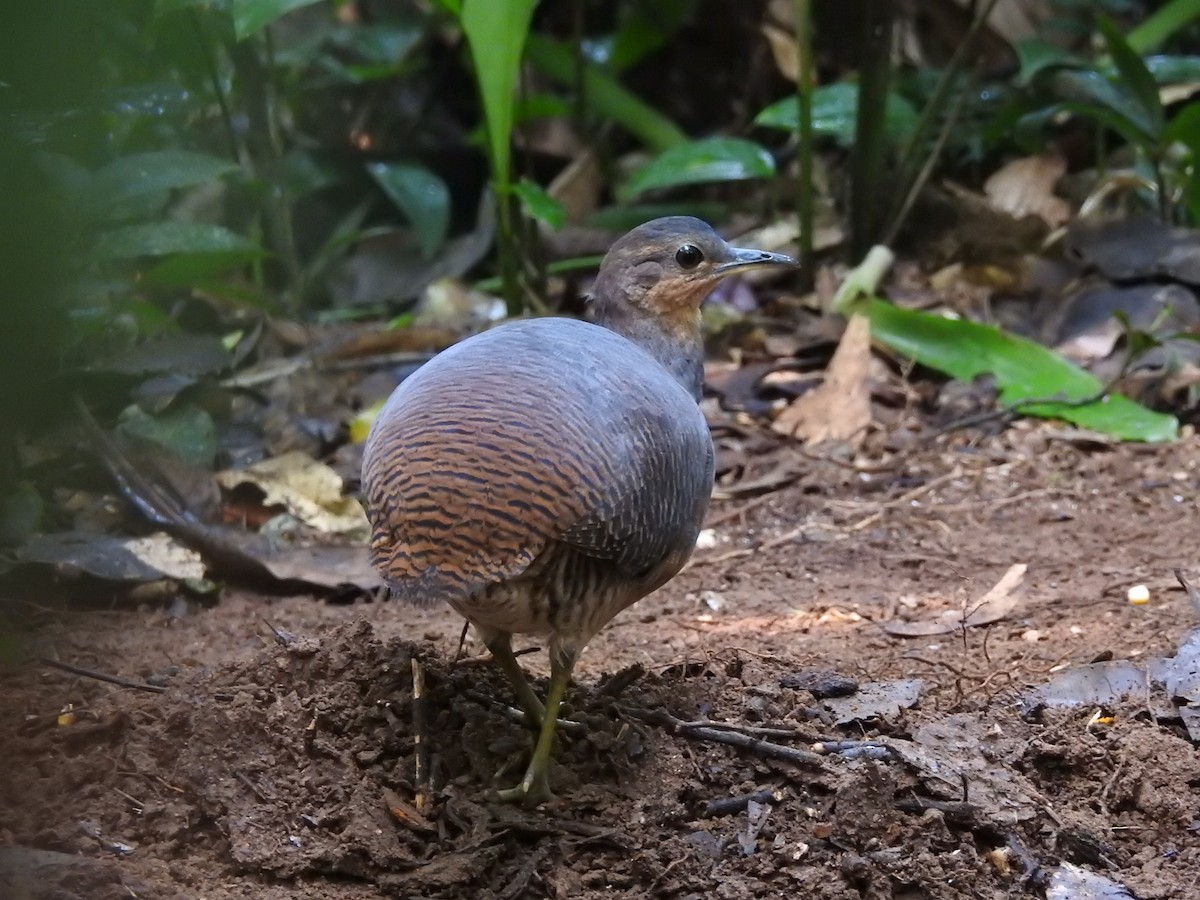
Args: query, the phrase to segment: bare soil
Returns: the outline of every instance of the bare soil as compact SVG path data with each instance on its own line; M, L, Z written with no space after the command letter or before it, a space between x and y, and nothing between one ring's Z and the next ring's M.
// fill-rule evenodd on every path
M61 898L487 898L996 898L1046 895L1049 874L1063 860L1105 875L1143 899L1200 897L1200 756L1180 723L1133 702L1113 708L1042 709L1021 699L1059 671L1098 659L1170 656L1198 619L1171 570L1196 568L1200 469L1195 438L1170 447L1090 447L1044 426L1020 425L995 438L912 456L895 472L862 473L831 462L810 462L802 481L767 497L713 504L714 540L673 583L620 616L589 648L578 669L570 711L589 731L561 736L552 778L558 800L532 812L497 802L490 791L516 782L531 744L529 733L505 714L509 689L470 637L456 664L461 622L446 609L418 610L387 601L336 606L306 597L274 598L229 591L218 602L84 611L47 600L26 614L25 651L166 688L160 693L138 691L30 663L3 674L0 714L0 896ZM970 607L1016 562L1029 565L1021 603L991 626L920 638L890 637L884 624ZM773 745L808 750L815 741L879 740L885 751L788 761L645 720L658 710L684 721L720 722ZM920 679L920 701L841 724L819 686L832 674L862 684ZM414 711L426 714L433 788L421 798L415 775ZM424 673L427 694L413 706L413 659ZM1126 590L1147 584L1150 602L1132 606ZM530 653L522 661L542 680L545 654Z

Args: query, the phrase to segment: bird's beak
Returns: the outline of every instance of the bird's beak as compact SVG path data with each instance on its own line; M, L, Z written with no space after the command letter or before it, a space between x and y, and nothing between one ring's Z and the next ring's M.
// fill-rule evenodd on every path
M798 261L786 255L754 249L729 248L729 259L713 267L713 274L722 277L741 270L771 266L798 267Z

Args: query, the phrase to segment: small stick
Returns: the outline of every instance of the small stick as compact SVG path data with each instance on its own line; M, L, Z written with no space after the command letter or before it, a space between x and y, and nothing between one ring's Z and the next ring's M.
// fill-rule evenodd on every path
M823 757L810 751L777 744L745 734L706 726L692 725L675 717L663 710L651 710L623 707L618 707L622 713L640 721L658 725L692 738L724 744L752 751L766 757L780 759L806 765L823 765Z
M45 657L38 657L37 661L42 664L73 674L137 690L158 693L164 693L168 691L166 687L136 681L64 663Z
M429 788L429 749L427 739L427 721L425 698L425 680L423 667L417 658L411 658L412 681L412 716L415 753L414 773L415 789L414 803L418 811L423 811L426 807Z
M715 799L707 802L699 816L703 818L715 818L739 813L746 809L751 801L762 804L772 804L782 801L785 796L784 790L779 789L757 791L742 795Z
M822 755L836 755L847 759L864 758L878 760L893 758L893 753L888 746L870 741L858 741L846 740L844 741L825 741L814 743L812 747L813 751Z

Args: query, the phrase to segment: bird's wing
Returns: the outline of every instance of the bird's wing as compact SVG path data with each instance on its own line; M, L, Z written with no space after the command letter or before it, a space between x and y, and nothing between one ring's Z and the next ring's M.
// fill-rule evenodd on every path
M702 416L692 408L669 414L640 409L626 417L618 447L609 447L609 458L615 460L603 489L588 500L584 512L563 529L560 540L591 556L613 560L625 574L638 578L652 571L669 558L690 555L708 503L711 490L714 463L712 442Z

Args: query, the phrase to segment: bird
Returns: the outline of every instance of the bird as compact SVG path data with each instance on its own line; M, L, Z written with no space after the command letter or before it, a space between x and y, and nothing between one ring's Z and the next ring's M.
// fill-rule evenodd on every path
M507 678L537 740L522 781L499 797L533 807L552 799L548 775L560 706L583 647L618 613L663 585L680 571L694 550L711 495L715 452L700 402L703 358L700 304L722 278L761 267L797 265L787 255L731 246L698 217L672 216L646 222L616 240L600 264L587 304L591 321L556 316L511 320L446 348L400 383L381 408L364 444L361 485L371 530L369 548L373 564L396 598L418 604L445 602L469 621ZM551 673L544 703L538 698L512 652L514 633L547 636Z

